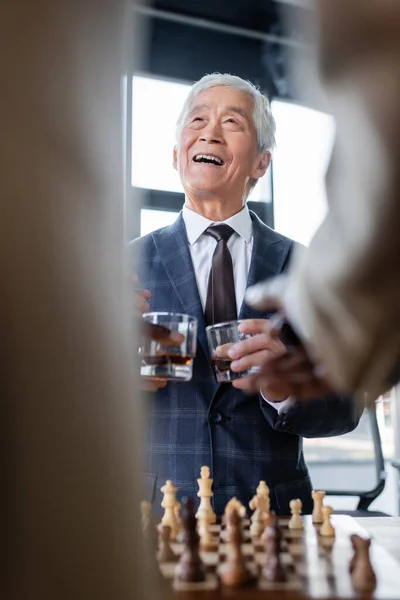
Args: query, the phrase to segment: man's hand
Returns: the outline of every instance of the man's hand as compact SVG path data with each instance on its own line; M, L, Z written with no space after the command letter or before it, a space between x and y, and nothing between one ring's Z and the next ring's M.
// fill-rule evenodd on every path
M286 352L284 345L275 337L271 333L272 328L270 322L265 319L255 319L246 321L239 326L239 330L243 333L252 334L252 337L236 344L229 349L228 354L230 358L234 359L231 365L231 369L236 372L241 372L255 367L259 367L271 356L279 355ZM289 394L285 394L283 391L270 389L265 383L260 387L253 376L235 380L231 383L235 387L250 392L257 392L261 391L267 400L278 402L285 400Z
M137 289L138 275L134 274L131 279L133 290L133 314L137 316L149 311L150 306L148 302L151 296L150 291L145 289Z
M184 336L176 331L172 331L166 327L162 325L152 323L142 318L140 325L141 329L141 335L145 338L158 342L164 346L173 347L181 345L184 340Z

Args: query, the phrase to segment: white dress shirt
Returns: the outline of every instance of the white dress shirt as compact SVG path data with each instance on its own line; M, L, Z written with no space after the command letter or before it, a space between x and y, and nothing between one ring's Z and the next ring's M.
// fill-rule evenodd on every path
M208 281L212 263L212 257L218 241L203 232L216 223L184 206L183 215L198 289L203 310L205 310L208 286ZM239 314L246 288L251 259L253 240L252 223L247 204L241 211L223 222L231 227L234 231L227 243L232 257L237 313Z
M213 237L204 234L207 228L218 223L190 210L185 204L182 213L186 229L192 261L201 302L204 312L206 303L209 276L212 264L212 258L217 242ZM239 314L245 294L253 246L253 230L252 221L246 204L240 212L222 222L229 225L234 231L227 243L232 257L237 313ZM263 398L281 414L286 413L293 405L293 400L289 398L279 403L271 402Z

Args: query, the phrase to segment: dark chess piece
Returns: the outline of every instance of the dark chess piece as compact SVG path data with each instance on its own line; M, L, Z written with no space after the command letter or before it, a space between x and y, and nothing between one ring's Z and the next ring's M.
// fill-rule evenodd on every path
M253 580L254 576L248 568L241 548L242 540L242 528L241 519L236 510L229 514L229 521L230 527L228 553L226 560L219 568L219 575L223 585L231 587L239 587L247 584Z
M188 499L184 506L184 515L182 519L183 537L184 548L176 570L176 576L178 580L189 583L204 581L206 577L205 568L199 553L199 536L197 532L197 520L195 516L195 508L193 499Z
M242 524L242 520L237 510L233 509L233 510L229 511L226 517L226 534L225 541L229 543L232 541L232 538L240 537L240 543L243 543Z
M351 560L349 566L351 574L351 579L353 587L356 591L363 592L369 592L374 590L376 586L376 576L371 563L369 553L371 542L371 540L363 538L359 535L353 534L350 538L354 551L354 555Z
M276 516L273 516L263 534L263 540L265 544L265 562L261 574L262 578L271 582L285 582L287 577L281 563L280 555L281 551L282 532L279 526Z
M157 558L158 562L172 562L177 559L176 555L173 551L170 544L171 532L171 528L168 526L162 526L159 533L159 546L157 554Z

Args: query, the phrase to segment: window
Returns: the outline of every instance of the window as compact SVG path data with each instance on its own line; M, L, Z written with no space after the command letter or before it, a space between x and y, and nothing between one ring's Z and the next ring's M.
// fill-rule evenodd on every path
M134 76L132 94L132 185L142 188L173 192L183 192L178 173L173 167L173 150L175 143L175 125L186 97L190 89L190 85L142 76ZM249 196L249 200L258 201L270 201L270 178L267 174L255 188Z
M175 83L151 78L135 76L133 80L132 103L132 185L143 188L175 192L183 192L178 174L172 165L175 140L175 124L189 89L188 85Z
M166 211L147 209L142 209L140 217L140 235L142 236L152 232L160 228L172 224L176 220L178 213L170 211Z
M334 134L334 122L331 116L299 105L283 101L272 101L272 110L276 123L276 135L277 147L274 153L273 168L274 214L275 230L307 246L311 238L326 213L326 199L324 178L332 147Z

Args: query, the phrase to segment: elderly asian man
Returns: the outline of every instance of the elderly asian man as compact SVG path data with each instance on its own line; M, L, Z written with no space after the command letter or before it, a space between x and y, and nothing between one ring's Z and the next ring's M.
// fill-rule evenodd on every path
M260 480L265 480L271 491L271 508L278 513L288 513L291 498L301 498L305 513L312 509L311 482L303 455L302 438L340 435L355 428L359 418L359 409L350 397L338 396L327 390L326 394L307 402L297 402L295 397L268 388L268 383L255 394L248 394L234 386L247 387L244 379L233 385L217 383L207 347L205 328L211 321L208 284L216 252L224 256L224 298L227 316L246 320L245 328L256 335L246 345L238 348L237 371L260 364L268 353L278 351L269 333L268 313L257 312L246 304L244 298L246 287L287 270L295 243L270 229L247 207L246 200L252 188L268 169L274 144L275 125L267 98L251 83L232 75L212 74L204 77L192 87L177 123L177 139L172 158L185 190L185 204L175 223L131 243L134 256L139 249L142 257L138 273L141 286L149 291L147 298L151 311L168 311L189 314L198 318L198 347L192 381L184 383L165 382L149 399L149 421L145 464L148 498L160 503L160 488L167 479L172 479L182 495L194 496L197 490L196 481L201 465L209 465L214 479L214 510L221 515L228 500L234 495L247 504Z

